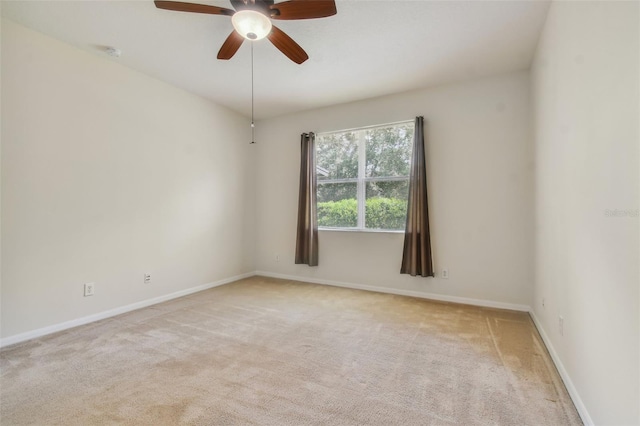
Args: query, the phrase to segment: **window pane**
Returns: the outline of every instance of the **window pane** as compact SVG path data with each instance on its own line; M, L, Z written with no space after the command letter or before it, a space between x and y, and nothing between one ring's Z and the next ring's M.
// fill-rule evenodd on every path
M365 228L369 229L405 230L408 192L408 191L409 179L398 181L382 181L366 182Z
M366 145L366 177L386 177L409 176L410 170L413 136L413 123L407 123L401 125L367 130L365 135Z
M318 187L318 221L320 227L357 228L363 226L368 229L401 230L405 229L408 187L413 143L413 122L376 127L316 135L316 155ZM360 217L358 206L362 209L366 217Z
M355 133L350 132L325 135L319 135L316 141L316 153L317 175L318 181L334 179L358 178L358 146Z
M318 225L321 227L357 227L358 218L357 187L357 182L351 182L347 183L326 183L318 184L317 203Z

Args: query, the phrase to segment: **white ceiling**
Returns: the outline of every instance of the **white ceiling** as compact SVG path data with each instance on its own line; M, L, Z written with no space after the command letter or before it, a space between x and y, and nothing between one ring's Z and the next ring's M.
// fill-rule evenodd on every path
M266 40L255 42L255 118L266 118L302 110L369 98L457 81L525 69L529 67L549 5L548 1L410 1L388 0L383 1L337 0L337 15L327 18L299 21L273 21L306 50L310 59L301 65L294 64ZM105 57L199 95L248 116L250 112L250 46L247 41L230 61L216 60L217 50L232 30L229 17L158 10L151 1L87 1L2 1L2 16L83 49ZM115 46L124 52L118 60L104 54L104 46ZM199 2L231 8L226 0L205 0Z

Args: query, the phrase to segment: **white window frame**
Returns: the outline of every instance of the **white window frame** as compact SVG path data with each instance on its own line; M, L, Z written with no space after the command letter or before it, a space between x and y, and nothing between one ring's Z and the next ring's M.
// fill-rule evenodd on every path
M366 228L365 218L366 202L366 183L370 182L387 181L400 181L409 180L411 176L383 177L366 177L366 145L365 134L367 130L372 130L407 124L413 124L414 120L405 120L390 123L335 131L316 133L316 138L335 134L352 132L356 134L356 139L358 146L358 178L352 178L336 179L317 181L317 185L319 186L325 183L357 183L357 189L358 213L356 227L329 227L319 226L318 229L327 231L370 232L404 233L404 230Z

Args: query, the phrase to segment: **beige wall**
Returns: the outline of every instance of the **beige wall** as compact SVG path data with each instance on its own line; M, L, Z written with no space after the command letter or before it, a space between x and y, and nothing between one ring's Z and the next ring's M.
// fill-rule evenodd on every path
M553 350L571 379L575 399L585 418L601 425L639 424L639 304L639 183L638 165L639 149L639 116L638 97L640 70L638 63L639 18L638 2L554 2L550 10L533 66L533 92L535 120L536 174L536 271L534 311ZM608 211L623 210L625 216L606 216ZM564 316L564 334L559 333L559 316Z
M529 76L523 72L464 84L452 85L315 110L262 121L257 126L258 159L257 172L257 226L259 233L256 251L256 263L258 271L324 281L330 281L475 299L505 304L530 305L532 283L532 203L533 197L530 135ZM301 132L337 130L410 119L417 115L425 116L432 241L435 267L439 272L444 266L449 269L450 279L416 278L399 274L403 241L403 234L320 231L320 265L316 268L294 264L294 258L299 167L299 140ZM275 261L275 254L280 254L280 262Z
M1 339L2 321L2 291L2 244L1 240L2 218L2 200L1 187L2 165L2 102L0 102L0 337ZM0 101L2 97L2 50L0 47ZM2 23L3 21L0 17L0 44L1 42L1 38L3 26ZM0 13L1 15L2 2L0 2Z
M209 102L96 55L89 54L7 21L2 22L2 337L11 336L253 271L251 228L253 221L253 177L246 157L251 154L250 135L247 119ZM96 282L95 296L83 298L83 286L87 282ZM143 284L143 273L151 272L153 284Z

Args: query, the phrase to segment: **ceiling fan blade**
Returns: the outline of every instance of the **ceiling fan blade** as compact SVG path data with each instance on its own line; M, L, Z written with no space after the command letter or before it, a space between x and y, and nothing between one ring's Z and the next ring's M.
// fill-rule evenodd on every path
M230 9L207 5L172 1L155 0L155 4L157 8L167 10L188 12L230 16L236 13Z
M244 40L244 38L234 30L228 37L223 44L221 48L218 53L217 58L220 59L227 60L233 57L242 44Z
M274 25L271 32L268 36L268 38L273 44L277 48L290 59L300 65L308 59L308 55L297 43L281 30Z
M334 0L290 0L271 5L269 8L277 13L272 15L272 19L286 20L309 19L326 17L334 15L337 13L336 5Z

